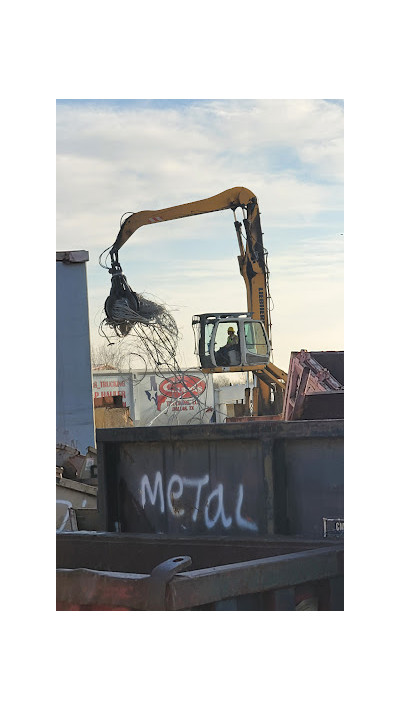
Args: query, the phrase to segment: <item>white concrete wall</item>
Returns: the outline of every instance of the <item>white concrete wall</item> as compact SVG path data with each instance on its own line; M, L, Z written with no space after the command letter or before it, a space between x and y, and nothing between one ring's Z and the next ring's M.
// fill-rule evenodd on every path
M240 403L245 402L245 392L246 384L236 384L238 385L224 386L215 390L215 399L216 421L218 423L224 422L227 416L227 410L226 405L238 402Z
M97 509L97 487L91 486L74 480L64 479L59 479L56 484L56 527L57 531L71 530L69 519L69 508L77 509L86 508Z

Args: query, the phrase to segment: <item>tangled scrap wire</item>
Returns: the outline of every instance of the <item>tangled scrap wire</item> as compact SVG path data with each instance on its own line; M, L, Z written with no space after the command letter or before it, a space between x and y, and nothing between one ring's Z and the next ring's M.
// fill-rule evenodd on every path
M152 365L167 364L175 359L179 335L178 328L174 318L165 305L159 304L146 298L142 295L136 294L137 302L136 308L132 308L132 302L125 298L113 300L109 296L105 306L106 316L102 323L110 328L118 338L123 338L130 334L139 342L135 345L135 349L144 354Z
M114 261L110 266L101 262L103 252L99 259L99 264L110 272L112 284L110 293L104 305L105 315L100 327L104 335L103 325L108 326L118 338L123 338L133 331L145 347L146 354L150 357L150 361L155 363L175 355L178 341L178 329L174 319L166 306L147 299L142 295L133 291L129 285L118 261Z
M130 348L146 362L156 374L165 379L166 372L171 373L170 377L182 393L181 397L169 402L163 410L152 420L151 424L162 414L168 414L168 425L180 422L178 412L172 410L172 406L180 399L184 402L191 398L196 401L197 407L191 418L185 417L185 423L210 421L210 408L199 398L190 385L189 373L180 367L177 356L179 333L175 320L165 304L161 304L146 298L142 294L138 294L131 289L118 263L119 270L112 272L112 287L104 306L105 315L99 327L101 335L106 337L111 346L112 342L105 331L106 326L118 340L129 337L131 341ZM99 262L101 267L109 268L102 263L100 254ZM203 395L207 396L207 389Z

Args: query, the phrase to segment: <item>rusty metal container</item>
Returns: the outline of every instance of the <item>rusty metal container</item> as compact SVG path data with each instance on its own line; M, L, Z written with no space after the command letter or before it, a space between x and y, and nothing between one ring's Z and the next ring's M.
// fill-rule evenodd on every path
M88 533L57 533L57 610L83 611L88 610L209 610L261 611L286 610L343 610L343 545L336 541L308 541L282 537L246 539L176 537L126 534Z
M344 415L344 351L307 351L303 350L299 352L292 352L289 365L287 385L286 386L283 407L282 420L304 420L343 419Z
M319 540L324 536L324 520L343 520L343 420L303 421L255 421L244 424L237 423L190 426L109 429L97 430L98 468L98 504L102 530L112 532L166 534L170 536L207 536L252 537L276 534L298 536Z
M107 429L97 431L98 499L101 532L57 533L57 610L343 610L343 420L290 422L274 421L174 427Z

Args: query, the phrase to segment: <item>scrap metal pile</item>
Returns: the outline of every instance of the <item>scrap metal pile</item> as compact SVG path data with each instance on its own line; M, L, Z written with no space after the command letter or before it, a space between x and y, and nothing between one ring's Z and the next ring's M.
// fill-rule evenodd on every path
M126 352L134 356L139 356L146 365L157 374L164 377L167 370L171 374L176 384L181 384L182 393L191 396L197 403L197 411L191 420L199 422L208 421L207 417L208 409L187 384L188 373L179 365L177 352L179 337L179 331L175 320L165 304L161 304L147 298L131 289L124 274L117 258L111 253L111 267L101 263L101 255L99 261L100 265L108 270L111 275L111 291L104 304L105 316L100 325L100 334L106 337L110 345L115 345L109 336L117 337L117 344L126 343ZM178 416L171 413L171 425ZM104 328L108 327L108 336Z
M101 334L108 337L104 330L104 326L108 326L117 338L124 338L129 334L134 337L140 354L152 365L157 366L168 367L175 364L179 332L177 325L172 315L165 305L150 300L132 290L127 281L117 257L111 254L111 267L101 263L101 256L99 261L100 265L107 269L111 275L111 291L104 304L105 317L100 325Z

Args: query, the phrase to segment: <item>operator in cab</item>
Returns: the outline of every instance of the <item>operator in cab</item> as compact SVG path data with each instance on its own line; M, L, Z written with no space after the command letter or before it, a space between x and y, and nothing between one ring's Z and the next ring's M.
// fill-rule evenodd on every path
M228 333L226 345L221 347L215 354L216 361L217 365L231 365L240 363L239 341L239 337L235 332L233 327L229 325L228 329ZM231 357L229 354L232 353ZM236 351L234 355L232 354Z
M234 329L231 325L228 329L228 336L226 346L238 345L239 341L238 336L234 331Z

